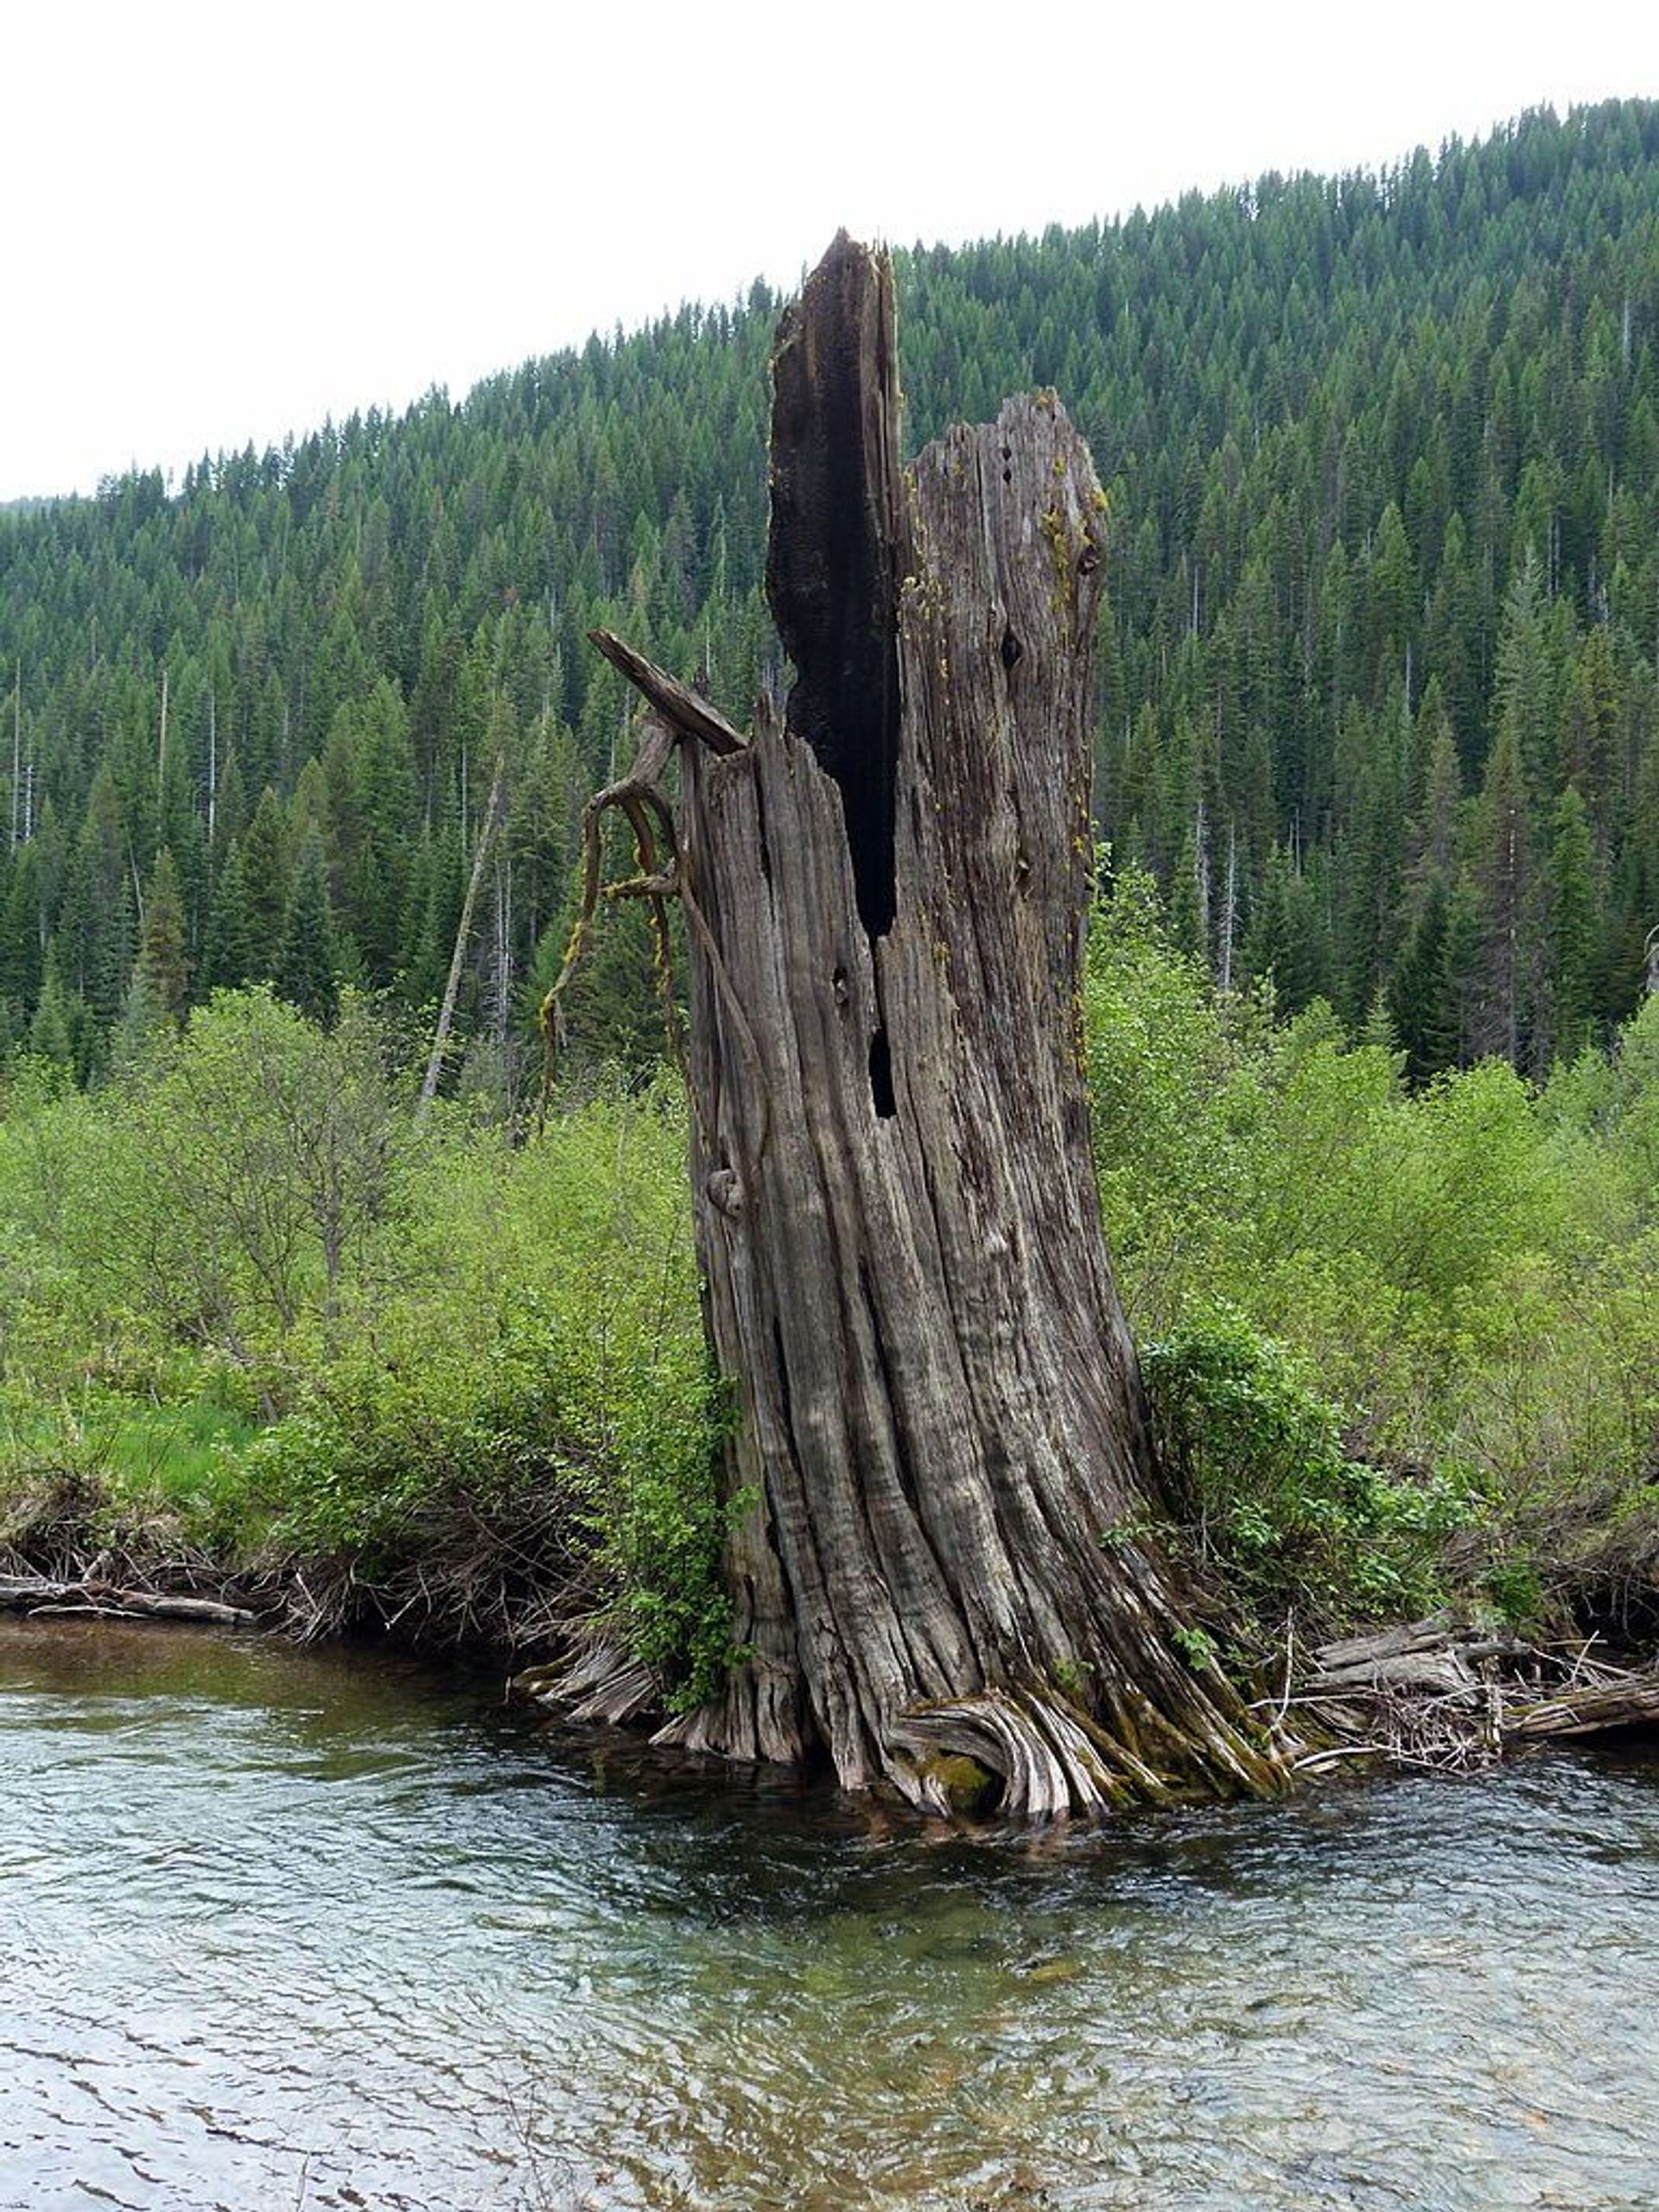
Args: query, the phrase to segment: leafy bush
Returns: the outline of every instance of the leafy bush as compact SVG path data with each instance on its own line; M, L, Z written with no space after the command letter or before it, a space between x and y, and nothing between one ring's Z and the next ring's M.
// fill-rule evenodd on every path
M1188 1325L1143 1350L1142 1359L1160 1452L1180 1486L1190 1522L1185 1533L1224 1588L1259 1616L1274 1618L1293 1607L1325 1624L1427 1609L1440 1595L1436 1568L1446 1537L1471 1517L1467 1487L1447 1475L1395 1475L1345 1453L1338 1411L1313 1391L1282 1346L1262 1336L1236 1314Z
M378 1616L435 1638L535 1642L577 1611L602 1616L678 1701L695 1702L715 1687L730 1635L717 1569L726 1517L715 1492L723 1398L707 1367L690 1228L683 1105L672 1090L589 1095L520 1145L472 1110L441 1101L422 1119L397 1053L371 1006L348 994L326 1033L263 991L219 995L180 1033L156 1033L118 1081L91 1096L26 1066L12 1080L0 1128L0 1391L19 1409L0 1446L0 1493L33 1528L72 1472L81 1550L115 1530L147 1525L159 1544L213 1551L227 1568L278 1555L301 1569L319 1628Z
M1315 1524L1339 1520L1358 1545L1375 1529L1382 1550L1346 1573L1347 1603L1377 1609L1427 1586L1415 1567L1399 1573L1397 1512L1411 1519L1415 1487L1375 1467L1459 1467L1479 1520L1456 1545L1455 1576L1476 1599L1490 1571L1513 1594L1535 1576L1546 1592L1599 1620L1632 1589L1659 1592L1659 1549L1641 1496L1659 1466L1659 1000L1643 1007L1608 1053L1587 1052L1537 1092L1503 1063L1487 1061L1409 1091L1385 1045L1353 1045L1319 1001L1287 1024L1272 1020L1270 1003L1217 995L1201 965L1171 944L1150 879L1125 869L1096 918L1084 995L1103 1213L1125 1305L1156 1366L1217 1314L1282 1349L1291 1372L1351 1411L1342 1477L1321 1449L1278 1484L1268 1535L1253 1526L1249 1497L1220 1506L1209 1535L1259 1594L1266 1558L1306 1582L1317 1544L1291 1508L1306 1485Z
M409 1624L442 1640L532 1644L562 1635L576 1618L602 1617L653 1673L677 1709L710 1696L729 1657L729 1606L718 1576L725 1516L716 1489L720 1402L711 1378L667 1347L653 1363L612 1367L590 1338L532 1293L499 1316L494 1340L480 1357L445 1357L435 1348L412 1366L355 1353L313 1379L304 1402L253 1448L259 1491L274 1513L271 1542L300 1557L340 1563L358 1607L385 1618L419 1608Z
M602 1617L679 1704L710 1694L728 1656L728 1610L718 1574L725 1516L715 1488L723 1399L708 1365L700 1323L684 1171L683 1109L667 1092L593 1097L517 1149L481 1127L453 1129L422 1173L395 1282L339 1351L312 1346L293 1409L256 1449L261 1492L276 1516L276 1536L297 1554L346 1560L364 1601L395 1612L412 1590L429 1633L524 1643L543 1640L575 1614Z

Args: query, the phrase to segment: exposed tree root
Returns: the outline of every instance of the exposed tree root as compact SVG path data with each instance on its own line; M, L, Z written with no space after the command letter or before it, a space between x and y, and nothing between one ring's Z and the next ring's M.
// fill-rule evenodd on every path
M1000 1780L997 1809L1011 1816L1038 1820L1107 1812L1138 1803L1166 1803L1176 1793L1171 1783L1124 1745L1115 1742L1081 1710L1054 1696L989 1689L974 1697L946 1702L906 1714L891 1732L896 1745L919 1755L914 1770L913 1799L921 1805L944 1814L959 1808L959 1761L970 1761Z
M555 1707L573 1723L621 1726L661 1712L661 1690L650 1669L606 1633L601 1624L590 1623L578 1635L574 1650L556 1662L524 1670L512 1678L512 1689Z

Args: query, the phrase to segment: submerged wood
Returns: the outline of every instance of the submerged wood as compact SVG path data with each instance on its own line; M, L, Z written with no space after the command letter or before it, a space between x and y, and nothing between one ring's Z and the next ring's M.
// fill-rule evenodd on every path
M917 1804L944 1806L953 1759L990 1769L1007 1812L1051 1815L1198 1789L1224 1793L1281 1787L1286 1766L1185 1622L1171 1571L1137 1533L1161 1500L1136 1363L1103 1242L1088 1136L1078 999L1082 925L1090 892L1093 637L1104 508L1085 447L1051 393L1009 402L994 425L953 429L900 471L889 267L842 237L781 326L776 358L769 595L798 680L783 715L764 702L747 741L611 639L602 645L683 744L683 804L670 855L642 858L639 889L677 891L688 912L694 1209L713 1349L741 1397L726 1476L740 1510L726 1562L742 1655L718 1704L671 1725L663 1739L743 1758L795 1762L824 1751L846 1787L890 1786Z

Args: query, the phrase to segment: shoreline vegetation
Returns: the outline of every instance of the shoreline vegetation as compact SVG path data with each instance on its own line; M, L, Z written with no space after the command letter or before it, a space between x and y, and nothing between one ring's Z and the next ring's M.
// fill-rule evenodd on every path
M1080 1584L1125 1583L1149 1544L1187 1586L1152 1646L1166 1690L1223 1665L1261 1726L1339 1759L1361 1735L1433 1764L1435 1714L1501 1738L1504 1697L1618 1688L1595 1670L1659 1639L1659 102L1544 112L1375 176L1274 178L1117 222L896 257L908 444L1033 384L1061 393L1099 474L1100 625L1089 712L1096 820L1111 831L1079 1001L1103 1224L1169 1475L1156 1510L1087 1524ZM581 1709L650 1700L683 1730L738 1656L718 1566L733 1524L713 1477L734 1395L709 1364L686 1191L687 1105L663 1062L662 1016L698 963L645 868L558 1000L559 1085L544 1117L525 1113L535 1026L590 881L622 892L623 840L583 856L583 800L611 785L631 727L621 669L586 641L609 632L739 720L795 655L768 610L763 390L777 303L761 285L740 306L683 309L652 327L302 439L0 519L0 1575L246 1605L297 1637L359 1634L496 1654ZM1406 1624L1355 1723L1300 1702L1348 1645ZM1103 1702L1110 1639L1068 1643L1055 1687L1080 1707ZM992 681L1039 665L1008 624ZM870 1099L894 1072L884 1025Z
M485 1100L417 1101L419 1050L383 1009L349 993L327 1030L262 989L220 995L181 1027L158 1020L95 1093L23 1057L9 1068L1 1116L0 1603L27 1608L29 1578L79 1586L41 1602L130 1611L112 1592L230 1605L300 1638L360 1635L494 1656L567 1711L626 1653L667 1718L705 1699L731 1656L712 1463L730 1403L704 1352L684 1190L684 1109L677 1082L588 1077L537 1127L505 1128ZM1655 1676L1611 1664L1650 1657L1659 1622L1659 1001L1540 1084L1492 1060L1414 1090L1381 1020L1355 1041L1322 1004L1281 1020L1269 989L1224 995L1176 941L1150 879L1109 866L1090 938L1084 1006L1102 1208L1182 1514L1154 1530L1193 1592L1195 1666L1217 1656L1308 1771L1363 1758L1445 1766L1552 1733L1659 1719Z

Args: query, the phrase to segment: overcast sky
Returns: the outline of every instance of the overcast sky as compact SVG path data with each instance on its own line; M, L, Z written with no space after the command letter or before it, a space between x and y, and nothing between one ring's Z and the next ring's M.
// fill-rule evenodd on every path
M409 0L9 0L1 40L4 318L0 327L0 498L86 489L134 464L178 471L201 452L270 443L375 404L399 409L436 384L458 398L481 376L689 300L732 299L759 273L791 285L839 225L897 243L963 239L1122 212L1276 170L1375 168L1453 134L1473 137L1529 106L1659 92L1659 10L1650 6L1411 0L1344 8L1317 0L1232 0L1232 4L1008 0L991 12L888 0L595 3L501 0L426 11Z

